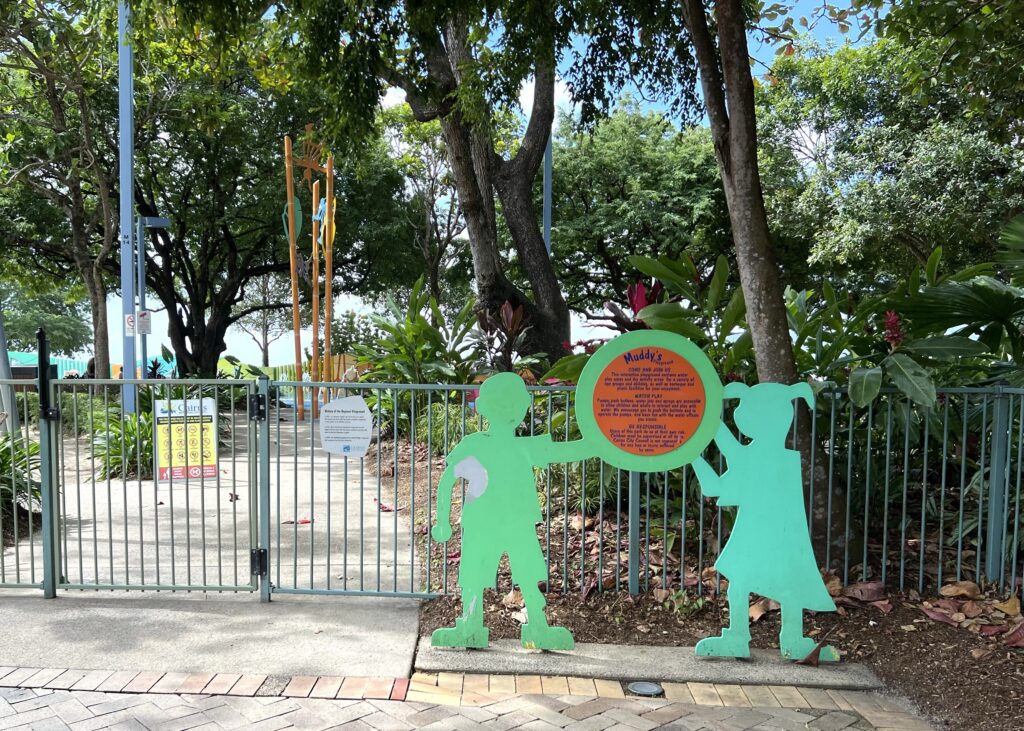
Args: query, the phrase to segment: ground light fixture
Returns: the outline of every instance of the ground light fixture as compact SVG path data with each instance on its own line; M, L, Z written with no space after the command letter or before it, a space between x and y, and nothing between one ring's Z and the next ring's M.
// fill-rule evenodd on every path
M661 685L657 683L648 681L638 681L627 684L627 688L628 692L633 695L647 697L659 697L663 695L664 691Z

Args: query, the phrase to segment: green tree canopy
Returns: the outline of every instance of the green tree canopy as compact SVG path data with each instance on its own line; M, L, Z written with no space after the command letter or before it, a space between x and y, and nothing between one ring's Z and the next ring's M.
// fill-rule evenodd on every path
M627 286L635 282L638 275L627 259L633 255L678 257L684 249L705 269L714 264L719 254L732 252L727 209L709 132L698 127L680 131L661 113L643 112L633 100L627 98L609 118L598 123L593 132L579 130L575 119L563 116L553 150L553 223L552 244L555 267L571 308L584 314L599 311L606 299L624 300Z
M91 331L87 311L80 287L77 292L72 288L42 290L22 283L20 279L5 278L0 280L0 308L3 312L8 346L12 350L33 351L37 349L36 330L41 327L46 331L51 351L55 355L71 356L86 350L91 341Z
M798 44L795 54L778 56L767 82L758 88L761 141L767 169L783 171L766 177L772 218L783 228L800 233L812 242L811 258L833 278L845 277L869 290L924 266L935 249L941 245L947 265L956 269L995 258L999 232L1007 220L1024 208L1024 156L1012 146L995 141L963 117L970 101L952 96L936 97L928 104L905 93L903 72L909 51L893 41L884 40L868 46L827 49L814 44Z
M882 36L893 39L913 52L903 57L903 70L908 89L928 100L952 95L965 101L967 119L982 126L999 139L1019 145L1024 125L1024 48L1020 41L1024 33L1024 4L1016 0L901 0L895 3L884 0L853 0L852 7Z

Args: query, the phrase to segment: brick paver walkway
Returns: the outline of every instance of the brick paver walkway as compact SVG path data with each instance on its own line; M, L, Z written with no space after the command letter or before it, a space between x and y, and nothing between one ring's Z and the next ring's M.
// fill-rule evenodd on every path
M882 729L924 731L931 727L898 710L887 710L865 695L860 711L773 707L707 706L657 699L613 698L535 695L515 696L480 706L439 705L413 701L367 700L328 700L311 698L215 696L179 694L122 694L30 688L0 689L0 729L76 729L82 731L109 729L149 731L183 731L187 729L370 729L563 729L567 731L613 729L644 731L651 729L762 729L766 730L813 729L824 731ZM867 707L870 703L874 724L861 714Z
M0 667L0 729L120 729L182 731L186 729L470 729L623 729L637 731L659 728L696 730L703 729L780 731L789 729L923 731L932 727L876 693L809 689L786 686L748 686L693 683L666 683L664 699L645 699L626 696L620 683L583 678L455 674L415 674L412 679L301 677L291 678L173 673L141 673Z

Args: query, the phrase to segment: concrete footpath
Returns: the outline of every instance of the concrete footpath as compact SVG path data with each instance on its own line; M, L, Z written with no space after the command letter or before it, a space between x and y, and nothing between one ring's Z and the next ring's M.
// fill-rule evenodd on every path
M235 673L273 676L322 675L377 677L409 677L418 633L418 603L410 600L362 597L283 597L264 605L251 595L185 594L62 593L55 600L9 591L0 593L0 625L3 637L0 664L7 666L131 670L138 671Z

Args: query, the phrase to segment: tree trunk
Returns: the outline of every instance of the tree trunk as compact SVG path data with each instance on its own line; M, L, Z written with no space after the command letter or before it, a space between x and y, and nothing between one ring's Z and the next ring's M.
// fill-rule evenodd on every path
M769 231L758 165L755 102L746 36L746 21L742 0L715 0L714 8L718 38L716 45L708 26L703 0L682 0L683 16L694 46L717 159L725 191L741 284L747 305L747 320L753 342L758 377L761 382L795 383L798 379L784 300L783 286ZM815 542L820 551L830 523L833 541L843 541L843 499L832 499L834 511L828 515L827 462L823 450L811 443L810 412L802 405L797 410L798 440L806 491L810 493L812 453L816 451L813 480L815 487L811 509L815 527ZM842 492L837 483L833 491Z
M531 328L527 335L528 350L545 353L553 362L565 352L565 343L571 340L569 310L550 261L542 235L538 226L532 195L532 178L527 181L520 176L506 178L500 174L496 181L505 219L511 233L520 262L529 279L534 296L534 306L528 309L531 320Z
M87 292L89 300L93 332L93 346L96 378L109 378L111 374L110 367L107 301L107 290L101 274L92 266L92 262L86 262L84 266L80 266L80 270ZM124 377L134 377L127 372ZM129 366L125 363L125 370L129 371Z
M554 58L538 60L535 77L534 100L527 129L515 157L505 161L496 153L493 136L487 124L467 121L453 102L465 65L472 63L466 25L455 18L445 27L442 39L427 50L428 65L435 88L430 94L422 94L410 81L399 79L416 118L421 121L438 118L469 237L480 310L495 314L506 301L522 308L533 325L527 337L527 352L544 353L552 362L566 353L563 345L570 337L568 309L547 254L530 193L541 163L554 116ZM497 238L495 189L502 198L504 215L530 284L533 300L526 297L505 275ZM433 95L441 101L430 101Z

